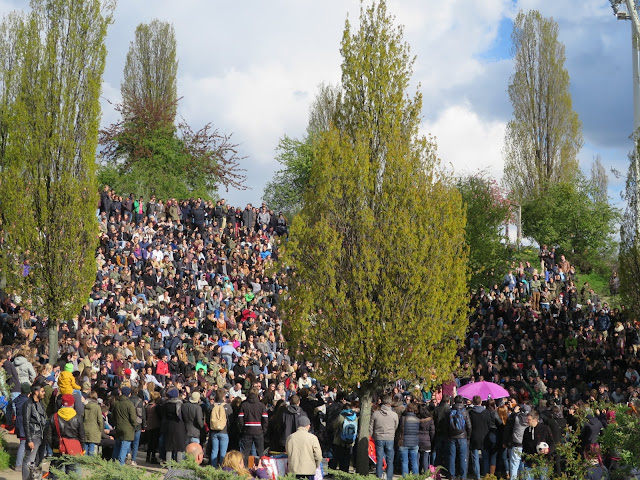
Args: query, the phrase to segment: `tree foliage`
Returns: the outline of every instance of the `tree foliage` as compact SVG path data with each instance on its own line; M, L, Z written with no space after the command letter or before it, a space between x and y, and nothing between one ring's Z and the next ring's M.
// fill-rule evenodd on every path
M505 136L504 155L505 159L504 180L514 199L520 202L544 192L554 183L572 182L578 169L577 155L582 145L581 124L573 108L569 90L570 78L565 66L565 47L558 39L558 24L551 18L545 18L536 10L525 12L520 11L515 20L512 36L515 71L511 79L508 90L513 109L513 119L508 123Z
M510 206L500 191L496 182L488 177L478 174L457 179L457 187L461 194L466 208L466 217L465 238L469 248L470 287L475 288L481 285L491 285L502 278L507 271L509 252L505 238L503 228L510 215Z
M338 87L321 83L309 111L309 119L306 134L301 140L292 138L286 135L280 139L278 146L276 160L284 167L275 173L273 179L266 185L263 196L264 201L272 208L294 214L301 209L305 191L308 186L313 162L313 143L321 135L329 130L335 121L336 107L340 92Z
M14 55L12 71L6 71L7 61L3 62L2 117L3 133L1 190L3 230L3 266L10 290L33 302L32 307L38 314L50 317L53 362L57 348L56 321L70 318L86 301L95 277L94 255L98 232L95 211L97 199L95 155L100 114L99 98L106 56L105 39L115 3L96 0L31 0L31 13L23 17L11 16L6 18L1 50Z
M183 120L176 123L176 112L178 101L176 90L177 75L176 42L173 27L168 23L155 20L148 24L139 25L128 53L121 90L123 102L114 106L121 117L119 121L100 131L101 163L99 179L102 184L107 184L122 193L131 192L147 196L153 193L161 198L198 196L208 198L214 197L218 187L244 189L244 175L239 163L243 160L230 134L222 133L210 123L196 131Z
M286 212L290 214L298 212L302 206L304 193L309 183L314 155L312 141L308 136L303 140L294 139L285 135L278 143L276 160L284 167L275 173L273 179L267 183L263 195L263 200L272 208Z
M395 27L384 2L361 8L359 31L353 32L347 20L342 43L342 93L337 112L337 125L314 143L314 162L302 212L293 222L284 262L295 270L284 310L290 336L304 345L305 353L323 366L322 377L346 388L359 387L362 404L358 447L359 469L367 466L366 445L372 393L394 378L424 379L426 383L449 377L458 344L464 337L466 326L467 261L468 251L464 238L465 214L459 192L441 176L434 141L418 135L421 95L407 95L413 62L399 26Z
M619 255L620 291L623 301L635 319L640 318L640 290L638 286L640 282L640 244L638 236L640 232L639 224L640 220L637 215L638 201L638 180L640 174L637 170L634 156L640 154L640 145L636 142L636 151L631 154L629 170L623 195L623 199L628 203L620 226L620 246Z
M178 62L176 52L177 44L173 25L154 19L148 24L142 23L137 26L134 39L131 43L126 59L121 87L123 105L131 106L138 105L144 105L145 109L153 111L161 107L169 125L173 125L176 115L177 97L177 82Z
M529 199L522 204L522 217L524 235L534 240L540 245L545 244L559 248L562 253L567 255L582 271L587 273L595 267L601 269L610 261L615 244L613 237L616 222L619 217L619 212L609 204L608 199L602 200L597 190L591 183L582 178L580 182L552 184L545 193L541 193Z

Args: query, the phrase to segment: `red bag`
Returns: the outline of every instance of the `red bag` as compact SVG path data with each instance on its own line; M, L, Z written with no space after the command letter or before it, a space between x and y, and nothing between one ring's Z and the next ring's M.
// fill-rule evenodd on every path
M82 446L79 440L75 439L71 439L62 437L60 431L58 414L56 413L54 416L54 421L59 439L59 452L62 454L72 455L74 456L83 455L83 451Z

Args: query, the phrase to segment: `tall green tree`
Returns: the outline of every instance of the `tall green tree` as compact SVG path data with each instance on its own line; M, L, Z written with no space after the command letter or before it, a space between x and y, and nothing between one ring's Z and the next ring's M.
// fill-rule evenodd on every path
M603 272L610 266L615 246L614 237L616 221L620 218L618 210L611 206L608 201L600 198L598 188L581 176L579 182L552 184L547 191L529 199L522 204L523 230L524 235L534 240L540 245L545 244L556 247L584 272L588 272L595 268Z
M292 138L286 135L281 138L276 149L276 159L282 167L266 185L263 195L263 199L270 207L287 212L294 215L301 209L305 191L309 184L310 177L313 160L313 144L321 134L328 132L335 120L337 103L340 93L339 87L321 83L309 111L309 119L306 134L302 139Z
M283 309L291 338L304 345L305 355L317 360L324 379L345 388L358 388L361 405L358 451L358 471L368 471L367 441L373 393L399 377L429 382L448 379L454 367L456 349L466 334L467 250L464 236L465 216L460 193L441 176L434 141L418 135L421 94L407 95L413 62L402 33L382 1L361 9L359 30L354 31L347 20L341 46L342 62L342 93L337 112L338 124L322 135L314 147L314 162L302 212L293 221L284 261L296 272L290 284L291 294Z
M620 277L620 291L623 301L632 314L634 319L640 318L640 281L640 228L640 220L637 215L639 198L638 197L638 181L640 174L636 169L635 155L640 155L640 144L636 142L636 149L630 156L630 164L623 197L627 204L620 227L619 271Z
M500 191L496 181L481 174L477 174L459 178L456 185L462 196L466 209L466 219L465 236L469 249L470 288L476 288L482 285L488 286L502 279L508 268L509 253L503 227L510 217L510 208L509 204Z
M504 181L514 199L520 202L546 191L553 183L574 182L578 166L577 155L583 143L580 123L577 113L573 110L571 96L569 91L570 77L565 65L565 47L558 39L558 24L551 18L545 18L537 10L519 12L514 22L512 37L512 49L515 70L507 90L513 107L513 118L507 125L504 148Z
M30 302L33 310L49 319L50 361L56 362L58 322L77 314L88 298L95 276L95 250L98 232L95 211L97 199L95 154L100 116L99 99L106 55L105 40L115 3L96 0L32 0L30 12L17 28L15 36L3 36L2 41L16 41L1 48L16 49L12 91L1 121L7 127L2 157L3 178L1 185L3 232L3 267L8 273L8 288Z
M115 106L122 119L100 131L101 162L98 178L101 185L108 184L119 192L148 196L154 194L160 198L176 197L180 199L196 196L207 198L215 197L219 186L243 189L245 177L239 165L243 159L231 135L221 132L210 123L196 131L184 121L176 122L178 61L176 55L176 41L173 25L154 19L151 23L138 25L128 52L121 85L122 103Z
M134 39L131 43L126 59L121 86L121 92L125 111L130 110L134 111L138 110L137 105L142 105L146 108L154 111L162 109L166 120L169 125L173 125L175 121L178 98L177 91L177 83L178 63L176 51L177 45L174 28L172 24L155 19L148 24L142 23L137 26Z

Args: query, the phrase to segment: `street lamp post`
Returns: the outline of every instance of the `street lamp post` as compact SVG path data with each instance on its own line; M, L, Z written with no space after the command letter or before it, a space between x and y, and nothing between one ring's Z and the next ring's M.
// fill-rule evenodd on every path
M633 172L635 183L636 192L635 211L635 220L636 228L634 233L634 237L640 234L640 157L638 153L638 131L640 127L640 19L638 14L639 4L639 0L610 0L615 15L618 20L630 20L632 25L631 31L632 41L632 70L633 80L632 84L633 92L633 100L634 122L632 138L634 143L633 164Z

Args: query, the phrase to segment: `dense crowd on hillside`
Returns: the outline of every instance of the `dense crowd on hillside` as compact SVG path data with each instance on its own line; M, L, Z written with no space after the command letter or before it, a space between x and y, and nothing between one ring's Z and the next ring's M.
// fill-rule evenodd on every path
M267 273L288 233L287 219L266 206L238 208L216 201L120 197L106 186L99 200L100 245L96 253L96 280L89 300L78 315L60 323L58 362L49 366L48 322L29 310L27 301L3 294L0 307L2 387L7 398L6 423L21 440L16 466L28 478L30 464L72 448L74 439L87 454L136 463L141 443L149 463L181 458L191 443L201 444L211 466L220 466L229 452L242 451L240 470L249 465L249 455L287 451L302 475L313 475L323 457L331 457L330 467L349 470L358 423L359 403L356 395L319 382L314 375L316 366L283 337L279 306L287 292L288 272ZM453 477L467 478L469 461L475 479L490 471L518 476L521 452L553 455L558 472L564 464L555 449L567 422L572 425L574 408L590 401L635 402L640 390L637 351L640 344L639 325L628 318L624 308L610 309L587 284L580 285L569 260L542 246L539 265L517 264L501 283L472 294L469 335L459 352L460 373L430 391L399 378L380 394L370 426L373 452L387 460L387 478L391 480L396 460L402 473L428 471L431 465L444 465ZM498 383L509 391L509 399L471 399L473 406L456 394L456 388L482 380ZM290 451L308 440L288 441L299 429L306 429L318 438L323 452L303 461ZM609 419L592 414L588 430L583 431L585 455L595 458L598 431ZM594 460L593 479L602 465ZM382 461L377 461L377 476L382 477ZM261 468L246 472L261 476Z

